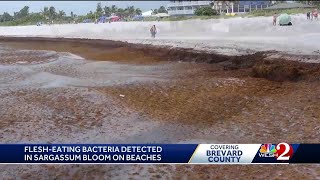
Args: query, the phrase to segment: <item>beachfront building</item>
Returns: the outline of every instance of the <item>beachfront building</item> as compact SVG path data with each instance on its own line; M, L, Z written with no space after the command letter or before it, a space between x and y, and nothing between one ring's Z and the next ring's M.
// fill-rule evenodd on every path
M239 0L241 1L214 1L213 9L217 10L220 13L243 13L250 12L254 10L264 9L270 6L275 2L271 1L245 1Z
M193 15L196 9L202 7L211 6L211 4L213 1L192 1L182 1L172 0L174 1L170 1L170 2L167 6L167 10L169 15L171 16L188 15Z

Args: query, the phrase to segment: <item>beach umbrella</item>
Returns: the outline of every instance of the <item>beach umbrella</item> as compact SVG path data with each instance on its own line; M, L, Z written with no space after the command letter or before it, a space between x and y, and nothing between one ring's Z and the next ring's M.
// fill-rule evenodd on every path
M119 21L120 19L120 17L118 16L111 16L111 20L114 21Z
M282 25L288 25L289 23L290 21L291 23L291 17L287 14L282 14L278 17L279 19L279 24Z

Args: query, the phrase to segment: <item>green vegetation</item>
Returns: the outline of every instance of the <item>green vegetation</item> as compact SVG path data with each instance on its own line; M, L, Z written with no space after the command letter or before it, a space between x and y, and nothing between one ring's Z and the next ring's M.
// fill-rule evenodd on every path
M95 12L91 11L85 15L78 16L72 12L67 16L65 12L61 10L56 10L54 6L48 7L44 7L41 12L35 13L29 13L29 8L30 7L26 6L19 11L14 13L14 15L10 15L9 13L5 12L0 17L0 26L5 26L26 25L34 25L39 22L48 23L65 23L82 22L87 19L93 22L97 19L102 16L106 16L108 17L112 15L116 15L126 20L132 20L133 17L137 15L141 15L142 13L141 9L130 6L126 8L120 8L114 5L102 7L101 3L98 3ZM162 6L158 9L154 9L152 14L163 13L167 13L166 7ZM151 17L146 20L159 20L155 17Z
M44 21L45 20L43 16L38 13L34 13L30 14L28 16L22 17L18 19L9 21L1 21L0 25L4 26L8 26L23 25L31 25L36 24L36 22Z
M91 19L91 15L93 14L97 16L95 17L99 17L103 15L107 16L116 15L120 17L125 18L133 17L136 15L141 15L142 11L138 8L133 7L135 6L130 6L126 8L118 8L118 7L114 5L110 6L111 7L105 6L106 7L102 8L101 3L99 3L97 5L96 12L91 12L84 17L88 17L86 18Z
M64 11L60 11L56 12L56 9L53 7L45 7L40 11L42 12L34 13L29 13L29 7L25 6L18 12L14 12L13 16L6 12L3 13L3 15L0 15L0 25L5 26L26 25L33 25L37 23L38 22L49 22L53 21L56 23L64 23L71 20L77 16L73 15L72 17L67 17Z
M164 6L160 6L160 8L158 9L154 9L152 10L152 14L155 14L153 15L160 13L168 13L165 7Z
M98 3L95 12L91 11L85 15L78 16L72 12L68 15L62 10L56 10L54 6L48 7L44 7L41 12L33 13L29 13L29 7L27 6L23 7L19 12L14 12L12 16L8 12L4 12L0 17L0 26L30 25L34 25L38 22L49 23L73 23L82 22L87 19L93 22L101 16L107 16L116 15L128 21L133 20L133 17L137 15L141 15L142 13L141 9L130 6L126 8L119 8L115 5L102 7L101 3ZM217 11L208 6L200 8L195 11L196 16L187 16L165 17L161 18L153 17L148 17L144 18L144 21L177 21L193 19L208 19L227 18L231 18L234 16L219 15ZM294 14L305 13L312 10L309 8L297 8L295 9L267 10L258 10L245 14L239 16L243 17L270 16L276 13L278 14L285 13L290 14ZM162 6L158 9L153 9L151 14L167 13L166 7ZM320 6L320 1L310 1L309 4Z
M212 9L213 8L209 6L207 7L202 7L195 10L195 14L198 16L211 16L218 15L218 12L216 10Z
M49 23L64 23L81 22L86 19L89 19L93 21L103 15L107 16L116 15L120 17L125 19L134 17L136 15L141 15L142 11L138 8L133 7L135 6L130 6L126 8L119 8L113 4L111 7L102 7L100 2L97 5L96 11L94 12L91 11L85 15L81 16L77 16L72 11L68 17L65 12L61 10L60 11L56 10L54 6L48 7L44 7L41 12L35 13L29 13L29 8L27 5L18 12L14 12L12 16L8 12L4 12L0 17L0 26L4 26L27 25L34 25L38 22ZM163 12L164 7L160 7L157 11L159 12Z
M315 8L295 8L293 9L287 9L269 10L256 10L244 15L244 16L248 17L265 16L271 16L275 14L281 14L285 13L290 14L305 14L308 12L309 12ZM318 9L320 8L320 1L310 1L300 0L296 0L297 3L306 3L310 5L316 6L317 10ZM278 1L277 3L282 3L282 1Z
M299 0L294 0L298 3L304 3L305 4L306 3L310 5L318 6L319 8L320 4L320 1L313 1Z
M304 14L311 11L312 10L314 9L312 8L297 8L293 9L287 9L271 10L256 10L244 15L245 17L249 17L264 16L271 16L275 14L275 13L277 14L281 14L285 13L290 14L298 14L302 13Z

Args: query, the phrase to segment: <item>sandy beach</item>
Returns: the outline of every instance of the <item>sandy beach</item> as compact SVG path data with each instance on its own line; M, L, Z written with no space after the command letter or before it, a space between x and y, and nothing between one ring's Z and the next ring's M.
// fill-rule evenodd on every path
M0 27L0 103L1 111L0 136L1 143L204 143L255 143L284 141L288 143L319 143L320 96L319 74L320 76L318 33L314 28L303 28L308 22L302 21L303 16L294 16L293 27L272 27L270 18L234 19L219 20L168 22L123 22L107 24L85 24L42 26ZM262 166L153 165L110 165L106 166L92 165L0 165L1 177L9 179L17 176L23 179L31 179L48 176L57 178L88 179L110 177L114 179L133 178L171 179L252 178L270 178L276 175L280 178L313 179L320 176L320 167L316 165ZM149 39L148 26L154 23L160 28L157 39ZM319 27L319 22L313 22L315 27ZM245 20L248 24L242 25Z
M213 52L216 53L230 55L239 55L262 51L269 51L274 50L288 54L319 55L320 51L319 39L320 35L318 30L320 27L320 21L307 21L305 15L301 14L292 16L293 26L284 27L276 26L272 26L272 17L241 18L241 17L226 19L196 20L179 21L133 22L119 22L96 24L89 23L87 24L76 24L33 26L0 27L0 36L14 36L68 38L78 38L101 39L117 40L135 43L151 44L155 45L188 48ZM149 29L153 24L157 27L158 31L156 39L151 39Z

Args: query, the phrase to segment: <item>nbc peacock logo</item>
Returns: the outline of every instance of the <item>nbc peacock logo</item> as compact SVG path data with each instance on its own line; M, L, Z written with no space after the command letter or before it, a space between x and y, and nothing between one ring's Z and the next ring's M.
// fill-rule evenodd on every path
M276 152L277 152L275 145L271 144L263 144L260 148L259 153L260 151L259 156L262 157L275 157Z

